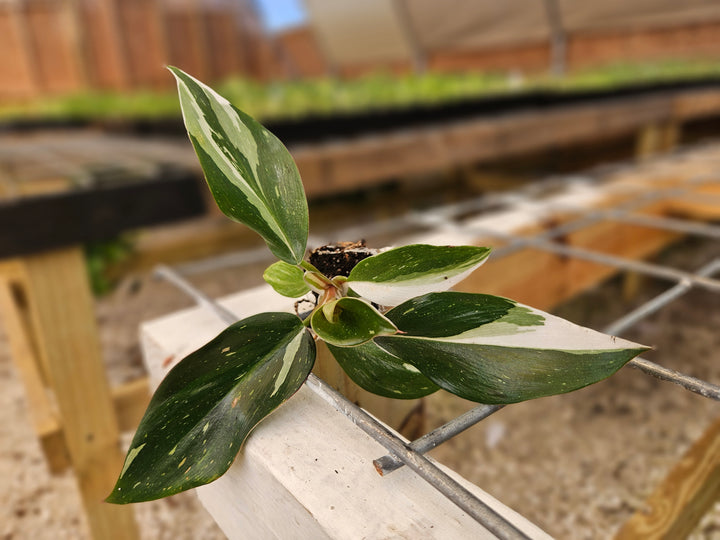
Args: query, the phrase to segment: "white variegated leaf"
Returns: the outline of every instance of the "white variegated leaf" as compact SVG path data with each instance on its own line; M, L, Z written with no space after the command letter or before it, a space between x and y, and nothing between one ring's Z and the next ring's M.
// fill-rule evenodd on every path
M388 250L363 260L354 267L345 285L362 297L381 305L394 306L422 294L447 290L464 279L486 261L490 248L469 246L436 246L421 244L415 244Z
M264 238L272 252L280 259L291 264L298 264L304 255L308 232L308 210L301 180L296 166L290 154L279 140L255 120L235 107L209 87L180 70L170 67L176 78L183 116L190 139L196 151L210 189L220 209L231 218L248 226Z
M351 347L340 347L327 343L328 348L343 369L352 380L361 387L373 393L390 398L401 399L415 399L431 394L440 388L422 374L416 367L402 360L382 349L374 341L368 341L357 346Z
M229 468L247 436L256 425L297 391L306 379L314 364L316 350L313 339L298 317L287 313L264 313L247 318L228 327L214 339L182 360L168 373L153 396L134 437L118 481L107 501L120 504L152 500L214 481Z
M400 330L396 335L376 338L376 343L402 360L412 363L427 377L442 388L467 399L484 403L510 403L575 390L606 378L648 347L579 326L555 316L517 303L507 299L488 295L445 292L425 295L411 300L389 311L386 315Z

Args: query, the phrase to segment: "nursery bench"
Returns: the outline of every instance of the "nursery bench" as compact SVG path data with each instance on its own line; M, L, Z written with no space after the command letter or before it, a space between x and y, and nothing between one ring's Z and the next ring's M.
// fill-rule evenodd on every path
M0 155L0 169L3 173L0 184L0 314L8 336L12 356L25 387L31 417L51 472L59 472L71 465L75 471L93 537L99 539L138 538L131 508L106 505L102 501L112 487L116 473L122 465L119 438L120 429L130 429L136 426L149 398L146 379L134 381L110 390L101 356L93 302L82 243L108 240L128 230L192 217L205 211L196 175L165 167L157 167L142 175L136 170L114 171L111 179L81 163L74 163L73 174L83 173L83 184L78 186L73 175L31 171L32 159L25 162L27 177L10 167Z

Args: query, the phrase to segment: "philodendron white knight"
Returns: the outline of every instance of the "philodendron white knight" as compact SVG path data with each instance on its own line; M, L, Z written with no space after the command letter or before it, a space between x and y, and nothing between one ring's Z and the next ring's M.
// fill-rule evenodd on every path
M300 388L313 367L316 339L324 340L343 369L362 388L383 396L406 399L422 397L441 389L476 402L505 404L571 391L605 379L647 347L587 329L505 298L488 295L453 292L448 290L484 263L490 251L489 247L412 245L388 250L361 260L347 276L325 275L304 259L308 232L308 209L299 173L288 151L276 137L207 86L178 69L170 68L177 80L185 124L213 196L224 213L260 234L278 260L265 271L264 278L279 293L294 299L315 291L318 301L306 318L287 313L262 313L237 322L173 368L159 386L137 430L116 485L107 500L114 503L130 503L160 498L213 481L227 470L253 427Z

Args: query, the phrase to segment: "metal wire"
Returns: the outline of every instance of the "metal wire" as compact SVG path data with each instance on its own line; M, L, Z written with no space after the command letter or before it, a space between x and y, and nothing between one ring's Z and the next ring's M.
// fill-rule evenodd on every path
M529 537L479 499L422 455L415 451L384 426L324 382L311 374L305 384L312 389L327 402L351 419L355 424L372 437L460 508L499 538L520 538L525 539Z
M569 246L535 237L525 238L510 234L497 232L483 228L481 234L491 235L503 240L508 240L521 246L533 248L561 255L572 257L643 274L658 278L681 282L686 282L703 287L716 292L720 292L720 280L715 279L663 266L607 254L582 248Z
M603 332L614 335L619 335L628 328L650 315L656 312L670 302L678 298L687 292L692 288L692 283L688 281L683 280L670 289L643 304L606 327ZM720 259L716 259L696 271L698 276L708 277L720 272Z
M668 218L638 214L632 214L621 211L616 210L603 213L607 219L634 225L638 225L653 228L658 228L686 234L690 234L720 239L720 226L716 226L708 224L699 224L692 221L672 218Z
M720 386L704 381L669 368L664 367L643 358L637 357L627 364L629 366L638 369L645 373L661 380L671 382L684 388L692 392L713 400L720 401Z
M504 406L497 405L480 405L412 442L409 447L422 454L429 451L496 412ZM635 358L628 365L656 378L674 383L705 397L720 401L720 386L713 384L656 364L643 358ZM650 300L603 329L603 332L613 335L618 335L640 321L689 291L692 287L691 283L683 281L667 291ZM373 461L376 468L383 476L403 466L403 462L392 455L386 455ZM720 259L716 259L698 270L697 275L710 276L720 271Z
M384 447L461 509L500 539L515 540L525 540L529 537L480 499L419 453L410 448L408 444L363 410L313 374L310 374L305 384L321 398L347 417L356 425ZM238 320L236 315L213 300L194 287L176 272L164 265L155 269L155 275L167 280L195 300L198 304L210 309L225 322L231 324Z
M669 368L663 367L643 358L639 357L632 360L628 365L654 377L677 384L688 390L708 398L720 401L720 386L704 381ZM666 305L689 291L692 287L692 282L682 281L672 288L650 300L606 327L603 331L610 334L618 335L641 320L654 313ZM715 259L697 271L698 276L710 276L720 271L720 259Z
M487 405L483 404L478 406L463 414L457 417L427 434L410 443L409 448L421 454L424 454L453 437L469 428L503 408L505 405ZM372 461L375 467L382 476L386 475L396 470L404 465L403 461L389 454Z

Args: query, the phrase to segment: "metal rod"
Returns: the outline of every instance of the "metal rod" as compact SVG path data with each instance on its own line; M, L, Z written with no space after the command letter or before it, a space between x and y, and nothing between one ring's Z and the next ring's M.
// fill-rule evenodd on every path
M570 234L584 228L601 222L605 218L606 210L588 210L584 208L569 208L565 206L564 210L579 213L582 217L554 227L530 237L525 238L511 237L508 245L494 251L494 259L511 255L527 246L525 242L530 239L547 240ZM619 205L616 210L625 212L639 208L654 201L677 196L684 196L693 187L710 183L717 183L720 177L712 176L699 176L689 181L683 186L669 188L644 194ZM496 236L504 233L495 233ZM490 234L487 230L484 234Z
M185 263L176 266L175 271L183 275L192 275L231 267L235 267L276 260L267 247L263 246L262 247L239 251L207 259Z
M504 405L488 405L482 404L459 416L410 443L409 448L421 454L424 454L453 437L471 427L504 407ZM400 468L404 465L403 461L393 455L389 454L372 461L375 467L382 476L386 475Z
M326 383L311 373L306 381L306 386L315 392L321 398L347 417L362 430L400 459L426 481L474 519L499 538L504 539L528 539L529 537L422 455L414 451L401 439L379 422ZM194 299L201 305L210 309L229 325L236 322L237 318L234 314L195 288L172 269L163 266L156 269L155 274L167 280Z
M409 444L411 449L423 454L494 413L503 406L480 405ZM640 358L630 362L630 366L667 381L675 383L711 399L719 399L720 387L670 369L661 367L647 360ZM603 332L613 335L620 335L623 331L682 295L692 288L692 283L684 281L649 301L605 328ZM384 475L402 467L403 463L392 455L386 455L373 461L376 468ZM720 271L720 259L716 259L698 270L697 275L710 276Z
M643 304L606 327L603 332L613 335L619 335L624 331L646 317L656 312L667 304L683 295L692 288L692 283L685 281L681 281L675 286ZM698 276L709 277L716 273L720 272L720 258L714 260L701 268L697 272Z
M639 357L629 362L628 365L656 378L676 384L690 391L716 401L720 401L720 386L709 383L669 368L664 367L643 358Z
M363 410L355 405L326 383L311 374L306 383L318 395L349 418L361 429L376 440L460 508L471 516L499 538L528 538L525 534L510 523L422 455L408 447L409 446Z
M628 365L656 378L677 384L688 390L714 400L720 400L720 386L716 385L659 365L642 358L635 358ZM675 286L645 303L608 326L602 331L614 335L618 335L644 318L650 315L687 292L692 288L692 282L682 281ZM720 259L715 259L698 270L697 275L710 276L720 271Z
M154 270L155 276L166 280L192 298L197 304L210 309L228 324L233 324L239 320L236 315L216 302L196 288L178 274L175 270L163 265L159 265Z
M503 233L489 229L475 229L479 234L483 234L512 242L514 246L529 247L562 255L636 272L658 278L681 282L685 281L708 289L720 293L720 280L714 279L667 267L594 251L582 248L569 246L535 237L526 238L507 233Z
M668 218L638 214L630 214L620 211L609 211L604 214L609 219L620 222L654 228L666 229L671 231L720 239L720 226L705 224L701 224L692 221L672 218Z
M665 267L577 248L570 247L536 238L524 239L503 233L496 233L490 230L491 234L522 243L526 246L573 257L588 260L661 278L704 287L715 292L720 292L720 281L707 277ZM643 358L637 358L627 364L657 378L676 384L688 390L708 398L720 401L720 386L716 385L656 364Z

